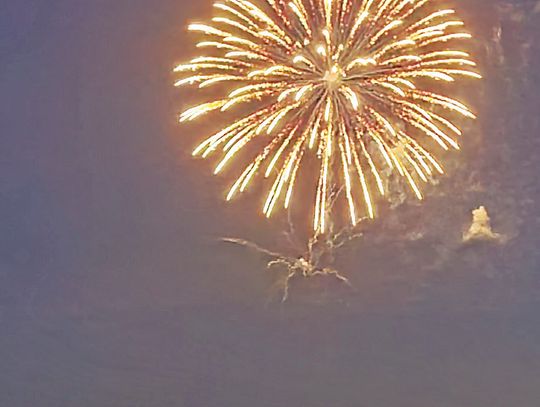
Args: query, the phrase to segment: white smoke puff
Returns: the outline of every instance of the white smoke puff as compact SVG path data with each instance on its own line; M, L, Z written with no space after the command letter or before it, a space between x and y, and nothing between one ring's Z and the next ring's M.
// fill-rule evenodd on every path
M504 236L493 231L491 225L491 220L485 206L481 206L472 212L473 218L472 223L468 231L463 234L463 242L480 241L489 241L504 242L505 238Z

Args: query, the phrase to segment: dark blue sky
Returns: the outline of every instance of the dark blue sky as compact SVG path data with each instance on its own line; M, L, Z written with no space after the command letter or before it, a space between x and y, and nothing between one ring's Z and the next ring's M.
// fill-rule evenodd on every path
M479 120L468 128L463 153L447 164L450 176L430 192L425 204L403 204L366 228L366 235L338 253L338 266L350 276L356 290L342 292L327 281L316 287L293 286L293 298L287 305L268 304L275 279L265 269L264 257L218 243L218 235L244 236L279 247L280 222L270 223L260 218L251 202L222 203L225 180L211 177L208 163L192 160L189 150L210 125L181 128L174 117L186 105L185 94L173 88L172 66L192 55L191 38L184 33L185 22L204 18L210 11L210 1L166 0L6 0L0 6L0 372L0 406L19 407L364 407L535 407L540 399L540 194L537 176L540 170L540 81L540 10L535 1L472 0L460 2L460 8L478 37L478 54L486 80L467 96L477 107ZM505 244L487 243L463 246L460 236L470 222L472 208L487 205L496 230L510 238Z

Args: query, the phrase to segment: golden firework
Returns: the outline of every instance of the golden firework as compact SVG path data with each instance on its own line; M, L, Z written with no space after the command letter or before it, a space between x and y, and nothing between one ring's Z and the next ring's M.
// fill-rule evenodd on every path
M204 157L217 153L222 154L214 173L219 173L242 152L253 152L252 144L257 147L247 166L240 171L227 196L228 201L246 189L259 174L272 180L263 210L269 218L278 203L288 208L298 179L314 176L313 228L318 233L324 233L332 213L330 196L335 185L344 191L351 223L355 225L362 217L375 217L374 200L376 194L387 195L389 173L396 173L406 181L418 199L422 199L420 184L443 170L433 152L438 149L460 148L457 139L462 133L455 120L458 116L475 117L467 106L443 93L444 84L460 78L480 78L469 53L455 47L471 37L453 9L439 9L435 0L223 0L214 4L217 14L210 24L190 24L189 30L199 32L206 38L196 46L207 50L206 54L176 67L175 71L186 75L176 85L196 85L200 88L226 83L229 88L225 96L186 110L180 117L182 123L215 111L228 111L244 105L238 112L238 118L201 143L192 154ZM319 170L301 171L310 152Z

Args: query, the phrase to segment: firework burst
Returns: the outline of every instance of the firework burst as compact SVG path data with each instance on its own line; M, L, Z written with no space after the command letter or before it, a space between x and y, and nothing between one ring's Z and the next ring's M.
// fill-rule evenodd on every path
M422 199L421 184L444 170L434 155L440 150L459 149L458 138L462 134L456 123L458 116L475 117L467 106L444 93L441 89L452 89L445 84L461 78L480 78L470 54L456 47L472 36L463 29L464 24L451 9L439 9L435 0L223 0L214 4L217 13L210 24L190 24L189 30L199 32L205 37L196 47L208 50L205 55L177 67L175 71L184 75L175 85L196 85L201 88L227 83L225 96L186 110L180 117L180 121L189 121L212 112L238 109L238 118L201 143L192 154L204 157L221 154L215 172L219 173L241 153L252 154L246 166L241 168L227 196L228 200L245 191L254 180L268 179L269 190L263 210L268 218L277 206L289 207L297 182L302 178L313 177L313 229L324 234L333 215L330 197L335 186L342 190L351 224L356 225L362 217L375 217L374 203L378 196L388 195L389 174L397 174L405 181L418 199ZM316 162L318 170L302 171L310 153Z

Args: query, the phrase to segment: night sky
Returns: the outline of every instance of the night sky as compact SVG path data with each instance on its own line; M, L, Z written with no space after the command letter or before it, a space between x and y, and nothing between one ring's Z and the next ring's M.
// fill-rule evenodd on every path
M290 302L279 303L278 272L265 270L268 257L218 241L220 236L243 236L277 250L288 250L281 235L285 219L263 220L256 196L228 205L222 200L231 177L211 177L210 163L191 158L191 149L215 124L207 119L194 126L179 126L177 117L194 95L174 88L173 66L194 55L193 38L184 31L187 22L200 21L211 14L211 0L2 0L0 14L0 407L534 407L540 405L540 122L540 2L523 0L457 0L457 7L477 39L477 52L484 81L464 90L463 96L474 105L480 119L466 126L462 153L447 157L448 176L428 191L426 201L382 206L380 218L364 227L364 235L336 253L336 266L351 278L352 290L329 280L292 284ZM471 211L481 205L488 207L494 230L505 236L504 242L462 243L462 235L471 223Z

